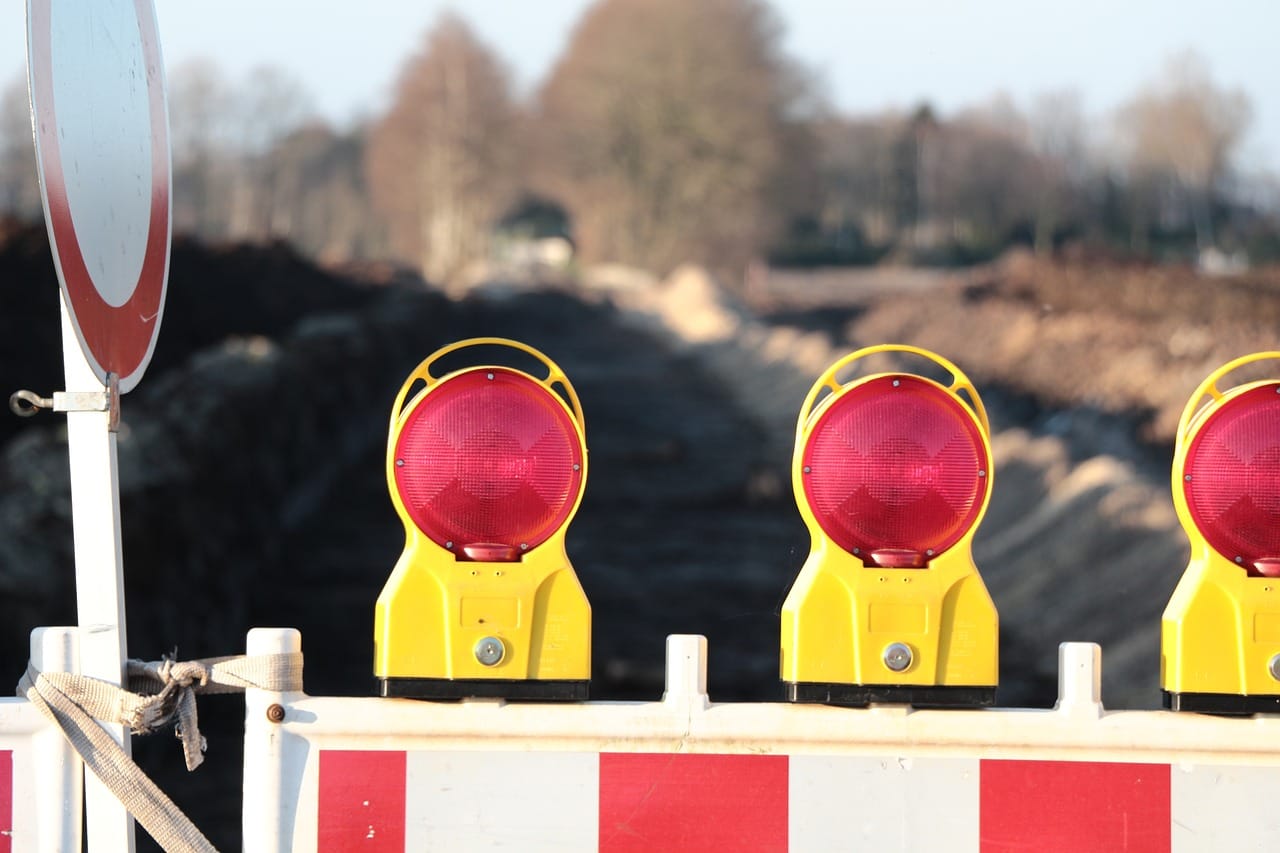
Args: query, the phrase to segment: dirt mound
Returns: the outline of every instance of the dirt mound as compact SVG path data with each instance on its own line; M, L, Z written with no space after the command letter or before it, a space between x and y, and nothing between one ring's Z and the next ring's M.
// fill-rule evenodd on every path
M1104 701L1113 707L1155 707L1158 703L1158 619L1186 563L1186 544L1168 497L1168 471L1139 440L1140 420L1110 415L1077 399L1077 408L1057 408L1053 400L1019 397L1018 355L1007 361L979 357L992 342L965 337L963 322L944 323L950 292L963 304L967 289L943 280L922 309L918 299L885 298L877 289L847 330L857 338L841 343L824 334L822 311L788 316L789 326L757 320L706 277L696 289L671 279L642 299L633 295L628 304L633 313L658 323L674 346L690 353L769 431L772 458L782 463L779 489L790 494L788 465L799 406L810 386L828 366L856 346L892 341L926 346L959 361L977 383L994 426L993 447L996 462L991 505L975 539L975 558L1001 613L1002 674L999 701L1007 705L1049 705L1056 696L1057 644L1066 641L1099 642L1104 648ZM699 315L738 321L711 339L696 333ZM993 319L988 309L1008 307L995 299L963 320ZM671 292L681 293L678 312L668 309ZM952 337L932 334L945 324Z
M915 343L946 354L982 385L996 386L1062 410L1085 406L1142 422L1141 438L1159 444L1171 444L1182 407L1199 382L1218 366L1249 352L1280 349L1280 268L1259 269L1236 277L1205 277L1186 267L1158 267L1113 263L1051 263L1022 254L960 276L939 276L933 289L914 288L895 297L892 287L869 284L877 272L860 271L843 280L833 273L815 275L812 289L802 275L792 274L768 290L768 310L785 317L812 306L815 290L828 301L803 323L819 323L833 314L847 321L836 337L852 344L891 342Z
M354 312L369 304L377 289L362 285L370 279L343 278L313 266L284 244L261 246L232 245L208 247L180 237L174 241L162 327L147 375L148 379L180 365L200 350L217 345L229 337L264 336L270 338L283 334L308 314ZM0 240L0 348L0 391L5 399L19 387L45 394L62 387L62 370L58 284L44 227L10 225L8 240ZM0 419L0 445L16 434L26 423L5 413ZM139 394L152 383L143 380Z
M403 545L403 533L386 494L383 456L387 409L399 384L417 362L443 343L475 335L514 336L548 352L572 377L586 414L591 473L582 507L568 534L568 550L594 608L593 692L597 698L656 698L662 691L663 636L699 632L711 638L709 687L714 700L777 699L778 608L809 548L791 493L789 468L797 411L815 376L857 342L905 341L936 348L972 373L997 426L992 504L975 543L977 560L1002 614L1002 705L1052 703L1057 646L1064 640L1095 640L1104 645L1104 701L1114 708L1156 705L1158 616L1186 559L1169 507L1167 477L1136 438L1141 413L1166 404L1129 373L1164 371L1172 359L1202 376L1222 346L1219 324L1242 322L1256 336L1266 309L1198 324L1141 315L1141 304L1111 313L1065 298L1048 311L1042 297L1070 287L1052 270L993 271L962 280L916 281L907 300L867 284L858 298L761 320L704 273L688 268L661 285L616 269L583 295L508 285L482 288L471 299L448 298L386 269L352 279L313 268L282 247L208 249L181 241L175 248L168 304L155 358L143 384L125 399L120 462L131 653L153 658L177 645L182 657L235 652L252 625L289 624L303 629L309 691L319 694L371 694L373 603ZM51 415L29 421L0 418L0 660L20 671L31 626L74 621L65 433ZM42 232L27 229L0 248L0 353L0 389L59 387L56 285ZM187 778L167 738L139 741L137 754L221 846L238 846L239 704L215 699L200 718L212 741L207 767ZM174 609L179 590L209 602L198 613ZM1145 339L1143 325L1175 324Z
M176 647L182 658L236 652L253 625L282 624L301 627L308 656L306 687L317 695L372 694L372 606L403 545L403 534L386 492L383 452L387 412L399 383L422 358L444 343L476 335L515 336L549 352L571 376L585 408L592 468L586 496L569 533L569 550L595 612L593 689L600 698L656 698L662 691L663 636L671 632L703 632L713 640L712 692L721 699L776 698L777 605L793 574L804 531L778 495L751 487L764 458L765 432L696 361L651 334L624 324L612 306L563 294L496 289L474 299L450 300L417 284L373 288L307 268L287 272L297 259L280 248L205 253L188 246L187 264L176 257L162 339L176 328L167 358L158 353L142 385L125 399L119 450L130 652L151 659ZM12 436L0 450L0 660L21 672L30 627L75 622L65 432L52 414L29 421L11 420ZM142 763L221 847L238 847L240 707L214 697L200 719L211 745L207 766L187 777L168 738L140 739L134 748ZM3 315L26 340L8 375L46 391L59 386L54 376L41 385L29 378L32 357L58 358L56 299L42 309L33 301ZM223 304L227 280L235 282L237 304ZM196 611L174 606L194 596L205 603ZM43 270L45 286L56 296L51 270Z

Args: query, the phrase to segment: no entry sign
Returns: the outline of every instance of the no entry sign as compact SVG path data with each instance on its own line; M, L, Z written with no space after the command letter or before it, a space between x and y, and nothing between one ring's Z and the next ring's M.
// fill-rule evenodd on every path
M163 67L152 0L95 0L91 3L29 0L28 40L31 98L45 215L59 278L85 358L104 385L110 372L118 375L120 392L131 390L142 376L152 354L163 311L171 241L170 154Z

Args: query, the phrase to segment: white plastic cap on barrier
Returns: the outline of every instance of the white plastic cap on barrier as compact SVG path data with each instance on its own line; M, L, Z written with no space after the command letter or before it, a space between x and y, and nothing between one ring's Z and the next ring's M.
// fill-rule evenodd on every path
M1056 711L1076 715L1098 718L1103 714L1101 695L1101 647L1094 643L1068 643L1059 644L1058 700L1055 706Z
M301 653L301 634L297 629L289 628L253 628L248 633L246 643L247 654L251 656L294 653Z
M701 635L669 635L666 641L666 671L665 690L662 702L667 703L689 703L706 707L709 703L707 691L707 638Z

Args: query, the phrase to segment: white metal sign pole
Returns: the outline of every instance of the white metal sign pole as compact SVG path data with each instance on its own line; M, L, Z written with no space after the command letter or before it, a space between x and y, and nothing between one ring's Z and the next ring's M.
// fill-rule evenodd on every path
M81 674L117 685L122 684L126 650L125 603L123 581L116 433L109 428L109 411L70 411L66 412L71 479L72 511ZM86 835L91 853L133 853L135 847L134 820L127 810L92 773L85 773ZM90 367L81 348L64 299L61 304L65 379L67 392L104 392L105 388ZM131 739L122 725L105 726L128 754Z
M152 0L28 0L28 60L33 126L46 220L62 295L62 325L67 404L62 409L67 415L81 673L119 686L123 679L126 639L116 435L119 395L135 387L151 358L163 310L171 237L171 165L163 66ZM133 853L135 824L127 811L94 776L85 783L88 844L91 853ZM107 727L128 753L130 740L122 726ZM105 412L100 404L105 391L109 398Z

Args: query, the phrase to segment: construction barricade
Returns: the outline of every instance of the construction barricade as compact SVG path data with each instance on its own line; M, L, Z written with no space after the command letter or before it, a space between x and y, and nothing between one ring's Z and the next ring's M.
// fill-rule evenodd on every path
M528 851L818 851L875 849L913 851L1151 851L1268 850L1280 843L1280 814L1270 807L1271 792L1280 775L1280 717L1229 718L1161 711L1104 711L1100 695L1100 650L1093 644L1065 644L1060 651L1060 697L1054 710L920 710L897 704L858 709L776 703L710 703L706 689L706 640L695 636L668 637L666 693L659 702L555 704L480 699L458 702L310 697L302 693L247 692L244 837L246 851L390 851L504 849ZM296 631L257 629L249 637L250 655L296 652L301 638Z

